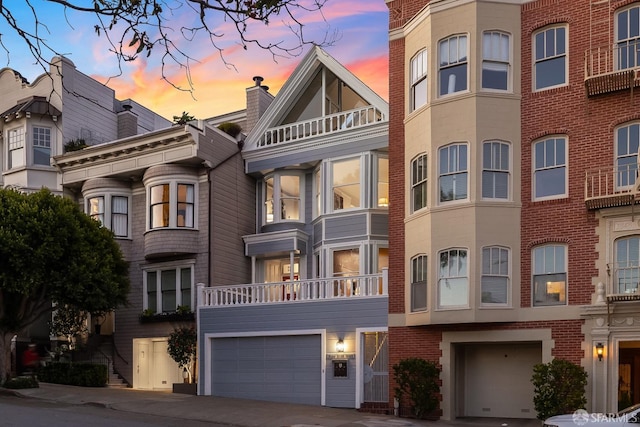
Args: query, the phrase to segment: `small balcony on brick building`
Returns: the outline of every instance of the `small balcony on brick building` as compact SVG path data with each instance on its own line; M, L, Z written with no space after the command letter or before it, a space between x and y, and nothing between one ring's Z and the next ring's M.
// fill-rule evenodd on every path
M632 164L611 166L589 169L585 171L585 202L586 208L590 210L626 206L634 206L640 202L640 189L639 166L636 162ZM638 208L638 214L640 214L640 208Z
M623 90L629 90L632 94L634 89L640 86L640 41L634 40L623 43L619 43L613 46L603 46L590 49L585 52L585 89L588 97L616 92Z

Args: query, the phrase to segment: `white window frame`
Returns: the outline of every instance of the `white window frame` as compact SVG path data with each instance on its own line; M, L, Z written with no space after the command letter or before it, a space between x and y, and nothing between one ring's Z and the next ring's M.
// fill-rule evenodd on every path
M181 282L182 278L180 273L182 269L190 269L190 300L188 303L191 311L195 312L195 296L194 269L195 261L182 262L178 263L166 263L143 267L143 310L149 309L148 291L153 284L148 282L148 273L152 272L156 272L156 281L155 285L156 289L156 314L165 313L172 313L176 311L177 306L186 305L182 297L182 293ZM161 271L170 271L174 269L176 276L175 290L176 294L176 307L172 310L162 311L162 304Z
M364 189L366 181L363 178L365 169L362 154L361 156L338 158L332 159L329 164L330 176L329 186L330 190L329 192L330 196L328 206L332 212L340 212L358 209L362 209L364 206ZM357 185L359 186L359 204L360 205L346 208L335 208L335 189L341 187L353 185L356 183L346 184L335 186L334 168L337 164L350 161L357 161L359 165L359 173Z
M426 254L419 254L411 258L410 263L410 313L428 311L428 258ZM416 300L417 288L419 288L424 294L424 298L423 305L418 305Z
M534 201L550 200L568 197L568 179L569 171L568 158L569 141L567 136L563 135L551 135L535 141L532 144L532 193ZM547 175L555 170L564 170L564 182L563 180L564 191L558 193L538 196L538 176L543 174ZM557 140L564 140L564 163L557 159L558 150L556 148ZM549 159L547 142L553 141L554 149L553 163L548 164L546 163ZM539 145L543 151L543 164L537 166L538 155L537 153ZM557 182L557 179L551 178L552 181Z
M467 34L456 34L443 39L438 42L438 55L439 59L438 66L438 91L439 97L443 97L469 91L469 47L468 40L469 38ZM448 73L447 70L452 70L458 67L460 68L464 67L464 87L456 90L457 82L457 75L454 73ZM448 76L447 82L444 82L445 75Z
M636 234L630 235L622 236L615 239L613 243L614 261L612 290L610 291L614 294L637 294L640 281L640 235ZM621 251L620 243L625 243L625 250ZM633 241L633 245L629 244Z
M374 199L374 207L381 209L388 209L389 203L389 160L387 155L375 154L373 157L373 175L371 178L371 182L376 182L377 184L375 188ZM387 173L386 177L381 177L381 162L386 161L386 167Z
M512 162L511 149L511 144L507 142L498 140L483 141L482 176L481 195L484 200L490 200L507 201L511 199L512 176L511 169ZM500 175L506 175L506 193L505 197L496 197L496 177ZM485 195L485 185L490 178L492 182L491 188L492 190L490 195ZM487 156L487 147L489 147L489 156ZM505 161L507 163L505 169L504 165ZM502 151L506 148L506 152Z
M443 146L438 149L438 198L439 204L454 203L469 200L469 147L467 143L457 142ZM444 200L442 196L442 180L451 176L454 178L453 187L453 199L449 200ZM466 192L463 197L458 197L457 187L456 183L464 181ZM445 150L447 151L447 163L443 162L442 157ZM459 155L461 148L464 148L464 156ZM464 169L462 162L464 157Z
M190 176L176 177L170 180L161 178L152 180L145 182L146 200L146 231L173 229L198 229L199 184L197 180ZM151 223L152 218L151 189L160 185L169 185L169 222L167 226L163 226L153 227ZM193 204L193 226L178 226L178 185L189 185L193 186L193 193L194 197Z
M126 239L131 237L131 224L132 212L131 214L132 199L131 194L120 191L99 189L99 191L93 191L83 194L85 207L85 212L92 217L100 222L106 228L113 231L115 238ZM116 233L119 231L114 229L114 223L113 219L114 215L120 215L123 213L114 212L114 198L124 198L127 202L126 222L127 222L125 234ZM93 213L91 210L91 199L101 198L102 202L102 212Z
M427 81L428 65L427 50L422 48L410 61L410 113L420 108L428 103L428 79Z
M480 301L482 306L489 307L502 307L510 305L511 297L511 250L507 247L496 245L482 247L481 285L481 290ZM505 302L499 302L485 301L485 286L490 286L492 280L504 280L506 289L504 290L505 298ZM506 255L506 265L502 265L502 255ZM496 266L496 257L498 263Z
M45 126L35 125L31 127L31 142L32 164L39 166L50 166L50 161L52 154L52 139L53 133L51 128ZM36 147L48 151L48 159L47 163L36 163ZM47 143L46 138L40 138L40 136L48 136L48 146ZM41 144L42 141L45 144Z
M614 21L614 48L615 52L614 57L615 60L614 65L615 70L621 70L640 67L640 32L635 36L630 36L631 30L631 25L634 25L630 17L633 9L638 16L638 21L635 22L635 30L640 30L640 6L636 2L628 7L616 11ZM625 26L626 37L620 37L621 27L621 18L626 17L624 24ZM629 52L636 52L631 58Z
M640 122L631 122L620 126L615 129L614 138L615 148L614 146L615 156L615 171L616 175L615 182L616 189L621 190L627 189L634 185L638 177L639 170L638 167L640 136Z
M427 207L428 173L428 157L426 153L421 153L412 159L411 163L410 176L411 182L410 186L411 190L410 198L411 214ZM419 191L423 197L423 202L421 206L416 206L416 195Z
M532 38L532 55L533 67L532 77L533 79L532 84L535 91L540 91L568 85L569 75L569 59L568 55L569 37L569 30L567 25L563 24L561 25L555 25L542 28L533 33ZM556 84L551 84L547 86L542 86L538 87L537 77L539 65L541 66L550 61L554 61L560 58L564 58L564 70L563 81ZM555 42L553 47L548 46L547 40L552 32L555 41L557 39L556 35L559 30L564 31L564 46L561 48L565 51L558 52L560 47ZM537 58L537 48L541 39L544 39L544 44L541 48L543 50L541 58ZM542 72L541 75L548 75L549 73ZM548 52L546 48L550 48Z
M460 247L453 247L439 251L437 260L438 264L438 286L437 290L438 298L438 309L452 309L469 308L469 290L470 286L469 273L469 268L471 264L469 260L469 249ZM454 285L456 285L455 281L459 281L461 287L467 287L461 291L466 292L466 302L459 304L444 304L443 300L445 293L443 290L443 286L449 289ZM442 256L446 253L448 257L455 252L459 253L462 252L466 253L463 257L458 255L458 265L449 267L447 272L442 264ZM466 263L460 260L466 258Z
M7 168L10 169L18 168L26 166L26 151L25 147L26 143L26 134L23 126L7 130ZM16 164L15 160L22 160Z
M508 33L498 30L489 30L483 32L483 45L482 52L483 56L482 69L481 86L483 90L488 91L508 92L512 90L511 78L512 72L511 57L512 59L511 37ZM485 71L502 71L503 68L506 74L505 88L494 88L486 86L485 75Z
M277 171L265 176L262 181L263 189L262 205L263 213L263 225L285 222L304 222L305 185L304 180L304 174L297 171ZM285 199L290 200L297 199L293 197L282 198L281 181L283 177L298 177L298 214L299 218L295 219L290 219L282 218L282 213L284 209L283 203ZM271 201L273 204L273 211L272 218L269 222L267 203L270 202L267 197L267 180L273 179L273 198ZM275 207L280 207L279 209Z
M561 243L550 243L543 245L537 246L533 248L531 253L532 261L532 305L535 307L564 306L568 305L568 245ZM553 275L564 275L564 301L560 301L561 292L559 295L558 303L543 301L538 302L536 299L536 277L540 276L543 277ZM548 255L547 250L554 250L553 259L549 259L546 255ZM553 283L547 280L547 291L548 294L549 286ZM562 247L563 253L558 255L557 250Z

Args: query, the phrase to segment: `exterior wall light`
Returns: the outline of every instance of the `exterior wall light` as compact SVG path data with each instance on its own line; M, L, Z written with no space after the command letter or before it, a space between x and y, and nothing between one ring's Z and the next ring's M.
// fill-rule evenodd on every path
M598 359L598 361L602 361L603 359L604 349L604 345L600 342L596 344L595 349L596 347L596 352Z
M337 352L341 353L345 351L345 344L343 340L344 339L339 339L336 344L336 352Z

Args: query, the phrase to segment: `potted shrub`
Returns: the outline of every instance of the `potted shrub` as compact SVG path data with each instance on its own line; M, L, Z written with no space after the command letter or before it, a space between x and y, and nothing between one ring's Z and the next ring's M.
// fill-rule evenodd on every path
M168 345L168 353L184 372L185 376L184 383L173 384L173 393L197 394L197 384L195 380L197 337L196 331L194 326L188 327L184 326L175 329L169 336Z

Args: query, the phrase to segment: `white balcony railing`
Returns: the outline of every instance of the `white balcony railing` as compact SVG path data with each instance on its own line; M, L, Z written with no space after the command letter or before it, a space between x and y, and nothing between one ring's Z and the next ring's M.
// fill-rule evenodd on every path
M328 278L319 278L306 280L260 284L247 284L227 286L218 286L206 287L202 284L198 284L198 307L220 307L294 303L343 299L366 298L384 296L388 296L388 270L384 269L383 273L370 275Z
M261 147L296 141L321 135L334 133L349 129L357 128L385 120L384 113L373 106L367 106L367 107L345 111L313 119L284 125L267 129L267 130L260 140L259 145Z
M593 204L593 207L610 207L618 205L627 205L635 202L634 198L638 191L638 178L639 166L635 163L632 164L590 169L585 172L585 201L589 204Z
M627 43L623 43L613 46L602 46L589 49L585 52L585 79L618 72L622 72L640 67L640 43L636 40Z

